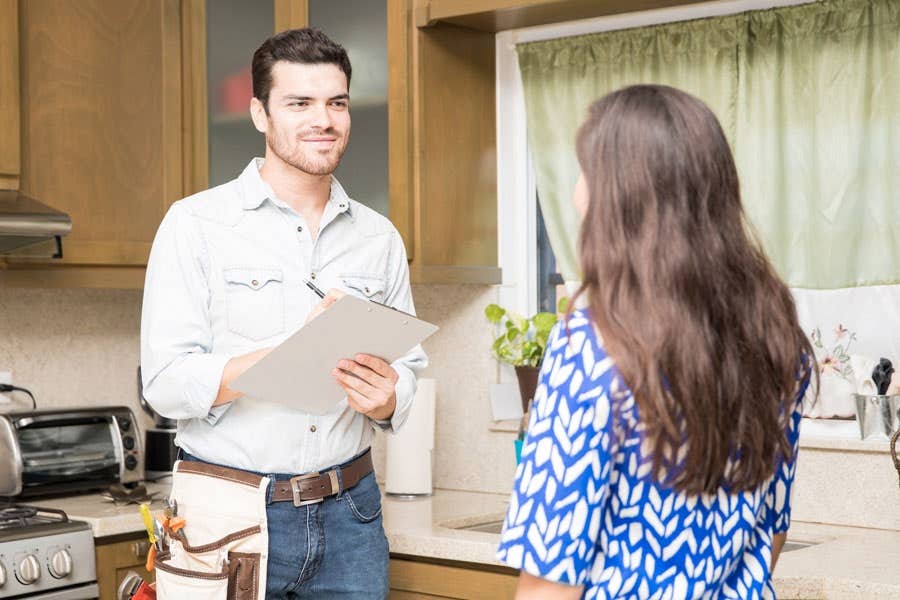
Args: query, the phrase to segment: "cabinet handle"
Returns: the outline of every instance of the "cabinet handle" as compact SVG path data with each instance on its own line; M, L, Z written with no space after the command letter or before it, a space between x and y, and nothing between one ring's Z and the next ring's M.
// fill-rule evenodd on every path
M134 553L136 558L140 560L146 560L149 550L150 545L149 541L140 541L132 543L132 549Z

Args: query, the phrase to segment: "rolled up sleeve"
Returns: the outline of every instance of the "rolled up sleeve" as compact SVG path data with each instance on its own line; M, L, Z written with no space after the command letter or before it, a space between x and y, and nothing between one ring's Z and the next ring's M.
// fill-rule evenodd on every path
M395 386L396 408L390 420L372 420L377 427L387 432L397 432L407 419L416 393L418 376L428 365L428 358L420 344L391 365L398 374L398 380ZM402 239L398 233L394 230L390 251L387 293L385 297L386 304L400 310L414 315L416 314L411 291L407 255Z
M213 424L229 406L211 407L217 396L224 368L231 356L211 353L212 339L209 311L208 260L202 240L187 209L176 202L163 219L153 243L147 269L144 291L141 325L141 364L145 399L160 415L174 419L204 418Z

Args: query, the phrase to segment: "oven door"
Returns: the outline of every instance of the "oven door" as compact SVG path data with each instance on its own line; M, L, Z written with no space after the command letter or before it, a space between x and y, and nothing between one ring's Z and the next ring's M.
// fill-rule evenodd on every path
M15 427L22 463L22 496L63 493L105 488L119 479L122 452L120 439L112 416L108 415L72 412L60 414L27 416L16 420Z
M20 600L96 600L99 596L99 589L97 583L89 583L81 586L59 590L50 590L30 595L20 596Z

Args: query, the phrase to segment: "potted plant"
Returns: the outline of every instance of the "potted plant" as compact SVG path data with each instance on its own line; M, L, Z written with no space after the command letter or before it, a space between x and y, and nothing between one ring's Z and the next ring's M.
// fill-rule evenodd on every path
M527 412L536 390L540 366L550 332L557 321L557 315L549 312L540 312L528 318L510 312L496 304L489 304L485 310L485 315L490 322L498 326L499 332L492 345L492 351L497 359L514 367L518 379L523 411ZM560 310L565 311L564 299L560 300Z

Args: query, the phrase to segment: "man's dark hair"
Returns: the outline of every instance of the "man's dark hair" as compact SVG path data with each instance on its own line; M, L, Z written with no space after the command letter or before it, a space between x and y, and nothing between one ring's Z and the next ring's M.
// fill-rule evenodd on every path
M272 69L275 63L279 61L306 64L333 64L339 67L347 77L348 89L351 77L351 65L346 50L323 33L315 28L303 28L283 31L267 39L254 53L252 63L252 81L254 97L261 101L268 113L268 101L272 83Z

